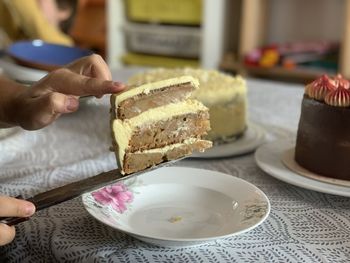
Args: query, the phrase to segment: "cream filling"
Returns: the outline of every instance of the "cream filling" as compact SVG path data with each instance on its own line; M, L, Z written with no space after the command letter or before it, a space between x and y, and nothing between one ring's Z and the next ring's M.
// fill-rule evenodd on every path
M172 149L178 148L184 145L191 145L197 142L202 141L203 141L202 139L194 138L190 138L185 140L181 143L178 143L169 145L159 148L152 149L141 151L134 152L133 154L153 153L159 153L164 154L169 151L174 150Z
M118 145L118 154L121 165L122 165L126 149L129 147L129 142L131 138L133 131L138 127L163 120L171 119L171 117L191 113L195 113L201 111L209 111L202 103L194 100L187 100L179 103L174 103L168 104L164 106L159 107L150 109L132 118L123 120L117 119L113 120L113 131L114 137Z
M199 81L191 76L180 76L182 77L168 79L142 85L135 88L132 88L128 90L117 95L113 95L113 99L115 99L115 105L119 105L119 103L129 98L136 96L140 94L148 94L153 90L161 89L162 88L171 86L180 85L186 83L191 83L195 89L199 89Z

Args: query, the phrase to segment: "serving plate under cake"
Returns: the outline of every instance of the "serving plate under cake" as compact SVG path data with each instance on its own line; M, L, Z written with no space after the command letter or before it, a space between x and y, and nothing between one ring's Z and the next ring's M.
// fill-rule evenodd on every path
M240 234L250 230L261 224L268 216L270 209L269 200L263 192L255 186L243 180L230 175L214 171L181 167L166 167L138 176L135 181L127 181L122 185L115 186L118 191L124 191L120 200L125 203L114 204L115 210L108 202L103 205L97 201L100 193L94 194L90 193L83 195L82 200L87 211L99 221L113 228L126 233L142 241L160 246L170 247L175 246L190 246L215 241L220 238L224 238ZM102 194L102 200L106 200Z
M232 157L249 153L254 151L258 147L265 141L266 133L263 127L262 127L257 124L251 122L248 123L246 132L242 136L237 139L230 142L216 144L214 143L213 147L209 149L202 153L195 153L189 157L191 158L200 158L206 159L217 158Z
M283 181L303 188L325 193L343 196L350 197L350 186L347 184L342 184L340 179L335 184L334 180L336 179L321 177L313 177L306 175L306 176L296 172L288 168L283 162L283 157L286 157L286 154L295 146L295 142L291 141L282 140L278 140L273 142L267 143L260 146L255 153L255 159L258 166L264 171L268 174L278 179Z

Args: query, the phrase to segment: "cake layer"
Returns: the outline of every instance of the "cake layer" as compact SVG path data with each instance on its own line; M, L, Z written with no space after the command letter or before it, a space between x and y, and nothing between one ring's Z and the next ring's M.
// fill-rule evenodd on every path
M175 76L171 78L163 79L165 78L156 80L151 83L146 82L142 83L136 83L132 86L138 86L135 88L131 88L124 91L113 97L115 100L115 104L117 105L121 102L129 98L130 98L143 94L147 95L151 92L165 87L169 87L177 85L186 83L190 83L193 87L197 89L199 87L199 83L197 79L196 79L191 76L182 74L181 76Z
M334 107L318 101L311 99L306 95L304 95L298 129L295 153L295 159L299 165L315 173L326 176L346 180L350 180L350 173L349 169L350 157L350 109L343 107Z
M136 75L130 78L128 83L132 85L138 85L173 77L177 77L183 75L189 75L194 77L199 80L200 87L194 91L191 97L200 101L209 109L211 126L211 130L208 135L207 138L211 140L227 140L231 138L235 138L245 132L247 124L246 119L247 91L244 79L238 76L234 77L213 70L209 70L185 68L179 69L157 69Z
M183 141L184 139L192 136L199 137L206 134L210 127L208 118L209 118L208 112L201 111L196 113L191 113L175 116L169 119L156 122L135 128L131 136L128 151L133 152L139 150L151 149L156 148L162 147L166 145Z
M124 100L119 102L119 104L115 104L116 98L115 96L112 96L112 105L114 105L115 111L115 115L117 118L122 120L132 118L149 109L158 107L163 106L170 103L176 103L184 100L190 97L191 93L197 88L190 82L183 83L171 86L167 87L167 86L157 89L153 89L149 91L149 94L141 93L132 97L130 97Z
M208 148L212 147L212 143L209 141L197 139L186 139L183 143L174 144L161 148L151 149L153 150L140 151L133 153L127 153L123 161L124 173L128 174L148 168L166 161L174 160L191 154L194 151L203 151Z
M199 112L180 115L160 121L148 123L134 128L131 133L127 135L129 139L124 151L133 152L140 150L150 149L162 147L168 144L181 142L186 138L191 136L198 137L205 135L210 128L208 112L199 111ZM116 119L113 125L115 134L117 138L126 133L122 123ZM118 145L119 147L123 147L121 141L117 139Z
M122 164L125 152L130 152L161 147L165 145L180 142L189 137L199 137L205 134L210 129L208 109L198 101L189 100L178 103L170 104L148 110L130 119L122 120L119 119L113 120L113 136L118 149L118 156Z

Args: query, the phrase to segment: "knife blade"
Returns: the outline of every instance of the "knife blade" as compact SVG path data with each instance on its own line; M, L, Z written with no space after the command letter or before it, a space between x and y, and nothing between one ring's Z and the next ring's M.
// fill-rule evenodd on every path
M97 175L78 181L38 194L25 200L32 202L36 207L36 212L41 210L61 203L70 200L83 194L89 192L93 191L102 187L106 185L112 184L122 180L126 180L131 178L145 173L161 167L168 166L178 161L184 159L182 158L174 160L165 162L158 165L148 168L144 170L127 175L122 174L119 169L116 169L101 173ZM0 217L0 222L11 226L28 220L28 217Z

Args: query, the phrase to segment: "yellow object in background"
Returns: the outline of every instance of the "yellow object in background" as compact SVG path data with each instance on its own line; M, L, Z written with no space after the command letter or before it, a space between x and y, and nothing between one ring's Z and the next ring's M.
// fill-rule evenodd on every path
M174 0L170 1L164 0L126 0L126 7L128 18L133 21L144 22L155 22L162 23L179 24L196 25L200 25L202 20L202 0Z
M199 67L200 65L199 60L193 59L186 59L170 57L158 56L148 55L133 53L130 52L123 56L122 59L125 64L132 65L150 66L155 67L166 67L170 68L175 67Z
M72 39L57 28L49 23L45 18L36 0L0 0L0 27L7 35L11 41L15 41L29 39L40 39L47 42L66 45L72 45L73 43Z
M272 67L277 65L279 61L280 57L280 56L277 50L273 49L269 49L264 51L261 58L260 57L259 65L263 67Z

